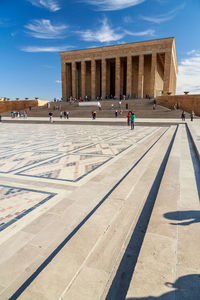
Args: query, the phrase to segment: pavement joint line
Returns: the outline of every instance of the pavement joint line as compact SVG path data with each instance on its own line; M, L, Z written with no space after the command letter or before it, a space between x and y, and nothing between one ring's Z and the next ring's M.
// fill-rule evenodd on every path
M154 146L164 135L169 129L168 127L159 137L142 155L134 164L116 184L112 188L102 199L88 214L74 229L57 247L45 260L37 269L15 292L9 299L10 300L16 300L23 292L33 281L45 268L68 242L84 224L95 212L105 201L108 197L119 185L129 174L139 163Z

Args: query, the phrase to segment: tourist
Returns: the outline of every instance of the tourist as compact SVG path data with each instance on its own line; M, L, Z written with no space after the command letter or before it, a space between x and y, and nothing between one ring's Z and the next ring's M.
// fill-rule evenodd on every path
M116 109L115 113L115 117L119 116L118 115L118 111Z
M100 101L99 103L98 101L98 106L99 110L102 110L101 105Z
M96 111L94 111L93 114L93 119L96 119Z
M66 119L67 114L65 110L63 114L64 115L64 119Z
M118 103L118 107L120 110L121 106L121 101L119 101Z
M130 123L131 113L129 110L127 117L127 124L129 127Z
M51 112L49 112L49 118L51 119L49 119L52 124L53 121L53 113Z
M184 110L181 115L182 121L185 121L185 117L186 117Z
M191 119L192 122L194 118L194 112L192 111L190 115Z
M135 114L133 113L131 113L131 118L130 116L131 122L131 130L134 130L135 118Z
M67 119L69 119L69 111L66 112Z
M27 119L27 113L28 112L24 111L24 119Z
M62 110L60 113L60 119L62 119L63 115Z
M115 108L114 107L114 104L111 104L111 109Z

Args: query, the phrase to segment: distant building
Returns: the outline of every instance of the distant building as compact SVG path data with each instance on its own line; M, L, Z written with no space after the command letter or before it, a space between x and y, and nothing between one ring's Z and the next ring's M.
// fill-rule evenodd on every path
M70 97L85 97L86 95L90 98L95 99L98 97L104 98L108 95L113 95L118 100L121 94L131 98L139 98L154 97L163 94L171 93L173 96L176 92L177 62L175 42L175 38L168 38L118 45L69 51L60 53L61 59L62 85L62 98L66 99Z

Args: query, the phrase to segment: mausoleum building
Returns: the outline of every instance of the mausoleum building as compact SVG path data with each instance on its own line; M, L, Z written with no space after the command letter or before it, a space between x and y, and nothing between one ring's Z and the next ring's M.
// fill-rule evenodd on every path
M154 97L171 93L173 96L176 92L177 62L176 53L175 38L167 38L140 42L109 46L69 51L60 53L61 59L62 85L62 96L64 100L70 97L83 97L87 96L92 99L99 97L105 99L107 94L119 99L120 95L125 95L129 98L139 98Z

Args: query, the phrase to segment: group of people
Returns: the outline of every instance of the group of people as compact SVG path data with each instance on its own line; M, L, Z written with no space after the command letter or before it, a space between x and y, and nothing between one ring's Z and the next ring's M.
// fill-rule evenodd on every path
M135 122L135 114L131 111L129 111L127 115L127 125L130 126L131 124L131 130L134 130Z
M61 120L64 116L64 119L69 119L69 112L68 111L66 112L67 111L62 112L61 110L60 114L60 118Z
M11 111L11 118L17 118L15 117L19 118L24 117L22 118L27 119L27 113L25 110L22 114L22 112Z
M59 115L61 120L64 116L64 119L69 119L69 111L65 112L67 111L62 112L62 110ZM49 112L49 121L52 122L53 122L53 113L51 112Z
M182 111L181 117L182 121L185 121L186 117L186 115L185 111ZM193 121L195 115L193 111L191 111L190 116L191 121Z

